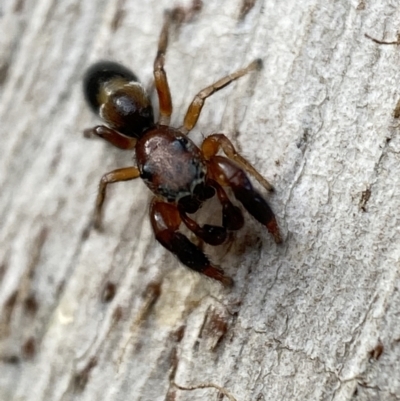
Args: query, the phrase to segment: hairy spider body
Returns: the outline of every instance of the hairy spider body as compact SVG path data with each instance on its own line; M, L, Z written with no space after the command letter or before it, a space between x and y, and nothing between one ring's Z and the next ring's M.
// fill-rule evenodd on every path
M177 129L169 126L172 109L172 102L164 66L165 53L167 48L169 27L172 21L171 12L167 12L159 40L158 49L154 64L154 78L159 100L160 117L155 124L150 98L131 71L117 63L106 61L96 63L87 70L84 79L84 95L92 110L107 123L84 131L87 136L95 135L122 149L135 149L137 166L118 169L104 175L100 181L93 221L94 228L101 228L102 214L107 185L114 182L132 180L140 176L155 196L150 204L150 221L157 240L177 257L186 266L230 286L233 281L218 267L213 265L200 247L191 242L179 229L182 223L204 242L213 245L220 245L226 240L228 232L240 229L245 224L241 209L234 205L226 194L224 187L230 187L235 197L253 217L266 227L277 243L282 242L275 216L265 199L252 185L245 171L251 174L269 191L273 187L239 154L226 136L222 134L214 134L206 137L199 149L186 135L196 124L205 101L209 96L251 71L261 67L261 60L256 60L247 66L223 78L199 92L190 105L184 119L183 126ZM216 195L222 207L221 225L200 225L188 215L197 211L205 201ZM218 155L219 150L223 151L227 157Z
M204 180L206 171L206 166L199 148L186 136L176 129L166 126L161 125L145 132L143 137L139 139L135 147L136 153L136 158L141 177L153 193L164 198L169 202L175 202L184 197L193 195L196 187L200 184L204 184Z

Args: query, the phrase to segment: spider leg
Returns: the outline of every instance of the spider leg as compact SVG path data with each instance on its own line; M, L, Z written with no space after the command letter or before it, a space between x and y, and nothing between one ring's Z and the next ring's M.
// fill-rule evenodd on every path
M251 71L261 68L261 59L255 60L246 67L238 70L231 74L219 80L213 84L205 88L198 93L194 98L192 102L189 107L185 116L183 125L180 129L181 132L185 134L192 130L196 124L200 115L201 111L206 99L213 94L218 91L222 89L228 85L232 82L245 75Z
M238 153L229 139L223 134L214 134L209 136L203 141L202 146L202 150L204 157L208 160L215 156L221 147L227 157L237 163L249 173L253 175L257 180L265 189L269 191L273 191L273 187L252 165L244 158Z
M234 162L225 157L219 156L214 156L209 160L208 173L212 179L224 186L230 186L235 196L243 205L254 218L267 227L268 231L273 235L276 243L280 243L282 241L274 213L266 201L256 189L254 189L249 179L244 171Z
M158 124L163 125L169 125L172 112L173 109L171 96L166 73L164 69L165 57L168 45L169 31L171 24L178 26L184 22L190 21L196 13L200 11L202 7L202 3L201 0L193 0L192 4L189 8L184 8L179 6L175 7L170 10L166 10L164 14L164 23L159 38L158 47L153 70L155 86L158 94L160 114Z
M213 180L208 180L209 184L216 190L218 198L222 206L222 213L223 227L227 229L233 231L238 230L243 227L244 223L244 219L241 210L237 206L233 205L226 193L220 184Z
M162 28L159 39L157 52L154 64L154 72L153 70L155 86L158 94L160 115L158 123L161 125L169 125L173 107L172 106L172 101L168 82L166 73L164 69L165 60L165 56L168 44L168 35L170 26L172 21L171 11L165 11L163 28Z
M106 189L108 184L117 182L124 181L132 180L140 176L139 170L135 167L128 167L115 170L104 175L103 176L100 181L98 191L93 219L93 226L97 229L101 230L102 216L102 211L106 193Z
M92 128L86 129L84 131L84 137L89 138L96 136L102 138L116 147L126 150L133 149L135 146L138 139L127 137L112 129L108 127L103 125L99 125Z
M232 286L232 279L225 275L221 269L211 265L211 263L206 255L184 235L178 231L180 225L182 221L180 213L177 206L154 199L151 204L150 209L150 218L153 230L157 239L164 247L177 256L181 263L182 263L191 269L221 282L225 286Z
M182 208L178 207L181 219L186 226L197 236L207 243L214 246L220 245L226 240L227 236L227 232L225 227L218 226L206 224L200 226L197 222L190 218Z
M227 239L227 230L238 230L243 226L244 221L241 209L233 205L223 188L215 180L207 180L206 183L198 194L200 196L200 200L191 198L189 202L182 198L178 203L178 209L182 221L195 235L208 244L216 246L221 244ZM201 226L186 214L196 212L205 200L213 196L216 192L219 200L222 206L222 226L211 225L207 224ZM194 199L198 200L193 203Z

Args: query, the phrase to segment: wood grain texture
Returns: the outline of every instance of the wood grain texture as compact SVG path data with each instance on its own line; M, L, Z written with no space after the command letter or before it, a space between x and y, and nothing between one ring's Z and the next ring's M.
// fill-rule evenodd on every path
M257 57L263 58L264 70L244 78L208 99L192 137L199 143L203 135L223 131L277 190L269 198L282 230L285 243L280 246L250 217L231 244L211 254L237 283L231 292L185 269L153 239L147 215L150 195L142 182L116 184L109 192L103 233L85 232L93 207L98 180L104 172L132 164L132 154L83 137L81 131L97 122L82 99L81 78L85 68L97 59L114 59L132 68L149 87L163 11L171 1L149 1L3 0L0 10L0 400L168 400L390 400L400 400L400 231L399 226L400 148L399 121L392 116L399 98L400 48L371 42L364 34L389 41L396 40L400 10L396 1L301 0L207 1L193 20L172 33L166 63L174 104L173 125L178 126L191 99L199 89Z

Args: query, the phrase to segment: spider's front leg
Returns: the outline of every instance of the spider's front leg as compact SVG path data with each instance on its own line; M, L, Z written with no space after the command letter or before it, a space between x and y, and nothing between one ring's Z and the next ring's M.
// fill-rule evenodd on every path
M154 64L154 81L159 101L160 114L158 123L161 125L169 125L170 119L172 112L172 101L168 82L166 73L164 69L165 60L165 56L168 44L168 38L169 30L172 20L170 11L165 11L164 24L160 34L157 52Z
M217 134L209 136L203 141L202 148L203 155L208 162L208 176L223 186L230 186L235 196L243 205L254 218L267 227L268 231L273 235L276 243L282 242L281 236L279 230L274 213L266 201L258 191L254 189L248 177L241 167L253 174L257 179L266 189L271 190L272 188L271 184L267 181L257 172L253 166L237 153L232 144L227 137L221 134ZM220 146L230 159L216 155Z
M162 29L159 38L158 46L153 68L154 82L159 101L159 114L158 124L163 125L169 125L173 109L171 95L166 72L164 68L165 62L165 58L168 45L169 33L170 28L173 23L179 26L183 22L191 19L195 13L201 10L203 4L198 0L194 0L192 5L187 9L178 6L164 12L164 20Z
M213 134L204 139L202 146L202 150L204 157L208 160L217 154L220 149L222 149L226 156L230 159L234 161L242 167L246 171L254 176L257 180L266 190L270 191L274 190L272 185L242 156L238 153L229 138L222 134Z
M211 265L211 263L206 255L184 235L178 231L182 221L180 213L177 206L172 204L166 203L155 199L152 201L150 209L150 218L153 230L156 238L164 247L177 256L181 263L193 270L219 281L226 286L232 286L232 279L225 275L221 269Z
M206 99L218 91L222 89L241 77L245 75L254 70L258 70L262 68L262 63L261 59L256 59L246 67L238 70L226 76L209 86L200 91L194 98L192 102L189 106L185 116L183 126L178 129L183 133L186 134L193 129L197 122Z

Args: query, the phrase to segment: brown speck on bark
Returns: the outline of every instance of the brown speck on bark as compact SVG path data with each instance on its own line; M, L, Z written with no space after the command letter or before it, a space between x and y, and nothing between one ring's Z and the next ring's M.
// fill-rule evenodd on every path
M123 23L124 15L125 17L125 12L124 8L125 0L119 0L117 4L117 9L112 20L111 25L111 29L114 31L118 30L118 29L121 25Z
M25 4L25 0L16 0L16 1L14 5L13 11L16 13L18 13L22 12Z
M117 323L121 320L123 315L123 311L121 306L117 306L114 311L113 314L114 322Z
M370 360L372 359L377 360L380 358L384 350L384 348L383 344L380 339L375 347L369 353Z
M92 370L97 364L97 359L96 357L92 357L84 368L75 375L74 382L75 390L79 392L83 391L87 384Z
M366 6L365 0L361 0L357 6L356 10L359 11L365 10Z
M10 322L12 315L13 312L16 305L16 303L18 296L18 291L14 291L8 298L4 305L4 323L8 324Z
M243 0L239 15L239 20L243 20L246 16L251 10L254 7L256 0Z
M4 63L0 65L0 86L2 86L6 80L8 75L9 69L9 64L8 62L4 62Z
M192 21L196 14L200 12L203 6L203 4L202 0L193 0L191 6L190 6L186 8L178 6L173 8L171 17L175 24L179 25L183 23L187 23Z
M393 117L397 119L400 117L400 99L397 103L393 112Z
M29 360L33 358L36 352L36 342L34 337L29 337L24 343L22 347L22 355L24 358L25 359Z
M6 356L0 357L0 361L6 363L6 364L15 365L21 362L21 360L19 356L15 355L10 355Z
M364 191L362 192L359 206L360 208L363 212L366 212L366 206L370 198L371 194L371 190L369 187Z
M113 282L109 281L104 286L101 298L102 302L107 303L111 301L112 301L115 296L116 292L116 286Z
M204 322L199 334L199 338L205 339L210 345L210 348L213 352L221 342L228 330L229 326L227 321L227 317L222 313L210 307L206 313Z
M179 327L173 334L173 336L174 340L178 343L181 342L184 336L186 326L182 325L184 326Z
M35 315L38 309L38 302L36 299L35 295L31 294L24 300L24 306L25 312L31 315Z

